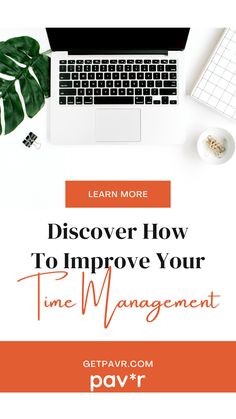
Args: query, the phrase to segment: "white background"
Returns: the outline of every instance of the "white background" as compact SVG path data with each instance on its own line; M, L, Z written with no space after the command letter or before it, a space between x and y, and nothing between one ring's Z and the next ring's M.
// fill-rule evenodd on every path
M214 286L216 290L224 293L225 303L217 315L191 318L191 323L181 316L170 325L165 319L158 321L158 329L139 326L139 332L132 328L127 335L116 326L108 339L126 338L137 339L235 339L233 319L236 314L229 302L234 302L234 224L235 204L234 199L235 157L225 166L209 167L198 161L194 146L198 135L206 126L206 114L210 123L217 121L223 128L231 124L219 116L215 117L211 111L196 105L192 112L198 109L198 116L193 129L190 124L188 141L182 149L159 148L137 149L127 147L125 153L118 147L115 161L113 149L102 147L93 154L93 148L82 148L76 153L70 149L51 148L46 142L45 125L46 107L34 120L22 125L13 135L1 139L1 149L0 156L2 209L1 213L2 259L4 263L1 281L8 280L1 289L1 294L12 292L14 303L18 305L16 285L11 279L19 274L26 275L25 268L31 269L28 255L34 243L46 248L46 222L67 221L74 225L139 225L143 222L157 222L163 225L189 225L191 233L182 246L174 247L174 242L169 242L172 249L181 253L188 249L189 254L205 254L209 262L203 277L187 279L186 275L167 281L169 290L174 286L175 295L190 282L188 292L193 292L199 284L201 292ZM233 8L229 1L219 5L214 2L169 2L165 5L155 2L122 1L118 3L109 1L71 2L65 4L44 2L36 4L31 2L8 3L1 7L1 20L8 29L0 31L2 40L19 33L15 28L55 26L201 26L233 26ZM146 415L181 418L207 416L221 417L229 411L234 413L235 395L187 394L121 394L87 395L83 394L67 395L32 395L1 395L0 411L6 418L21 417L27 418L53 415L59 418L66 416L77 417L83 413L88 417L100 416L107 417L133 416L140 418ZM104 210L64 211L63 180L70 179L171 179L173 208L169 211L163 210ZM66 327L66 321L60 333L55 327L36 326L36 322L27 318L27 311L19 314L25 318L23 329L14 315L15 311L8 311L7 317L3 304L0 309L1 318L8 319L1 326L1 339L80 339L76 331ZM25 133L41 126L38 132L43 146L39 152L22 148L21 142ZM156 250L151 240L146 247L136 241L128 252L146 254ZM194 59L189 65L194 71L198 60ZM107 254L110 245L105 242L102 251ZM6 278L4 269L7 265L10 278ZM105 338L101 329L98 339ZM92 338L93 334L89 329L87 338ZM127 241L124 246L124 254L128 245ZM204 51L200 59L204 62ZM180 329L176 334L176 323ZM29 227L25 228L26 219Z

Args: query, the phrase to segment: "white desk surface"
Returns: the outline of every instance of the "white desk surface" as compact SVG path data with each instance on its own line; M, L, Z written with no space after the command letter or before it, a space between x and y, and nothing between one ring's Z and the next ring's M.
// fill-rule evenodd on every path
M0 162L2 207L13 207L33 209L64 208L64 196L60 190L66 179L169 179L175 181L182 179L183 183L190 182L188 189L190 194L192 187L199 187L202 175L201 192L206 196L216 187L217 183L227 178L235 178L235 156L226 164L215 167L203 163L199 158L196 151L196 142L199 135L206 127L214 126L227 128L236 139L236 123L192 99L188 95L202 68L223 32L223 28L191 28L186 50L186 102L183 111L187 126L186 141L183 146L139 146L135 148L131 146L98 145L94 146L53 146L47 140L47 129L48 103L34 119L25 118L24 122L10 135L0 137ZM35 29L10 28L0 30L0 39L5 40L14 36L27 35L35 37L41 45L41 51L49 50L49 46L45 29ZM37 134L42 146L40 150L28 149L21 143L30 130ZM185 192L179 183L178 196ZM197 199L193 194L193 203ZM211 186L209 190L208 181Z

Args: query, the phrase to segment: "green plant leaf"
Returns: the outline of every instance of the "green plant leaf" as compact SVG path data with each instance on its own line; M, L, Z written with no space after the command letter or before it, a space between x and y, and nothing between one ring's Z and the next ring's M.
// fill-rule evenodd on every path
M46 98L50 96L50 58L46 55L39 52L40 48L39 44L35 39L25 36L10 39L5 42L0 42L0 96L3 100L2 112L5 123L5 135L11 132L24 120L24 112L20 97L16 89L16 81L19 81L21 92L24 103L27 116L31 118L35 116L43 106ZM1 108L0 111L0 136L3 130L1 124ZM4 78L5 75L10 77ZM31 75L31 68L33 72Z

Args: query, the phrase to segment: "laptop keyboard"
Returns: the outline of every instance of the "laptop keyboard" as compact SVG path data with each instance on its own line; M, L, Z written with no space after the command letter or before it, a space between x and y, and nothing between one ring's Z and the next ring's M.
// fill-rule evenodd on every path
M59 104L63 105L177 105L177 61L173 59L135 59L122 59L118 60L112 59L92 59L94 60L59 60Z

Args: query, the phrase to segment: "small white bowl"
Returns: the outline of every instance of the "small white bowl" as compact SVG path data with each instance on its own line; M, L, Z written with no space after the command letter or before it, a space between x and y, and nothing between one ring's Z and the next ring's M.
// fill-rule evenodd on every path
M222 164L226 162L231 158L234 153L235 148L235 144L234 139L230 133L224 129L220 128L208 128L201 134L199 138L197 143L197 147L198 153L201 159L208 163L213 164ZM208 136L214 137L217 141L217 139L224 145L225 149L221 156L217 156L214 151L209 148L206 141Z

